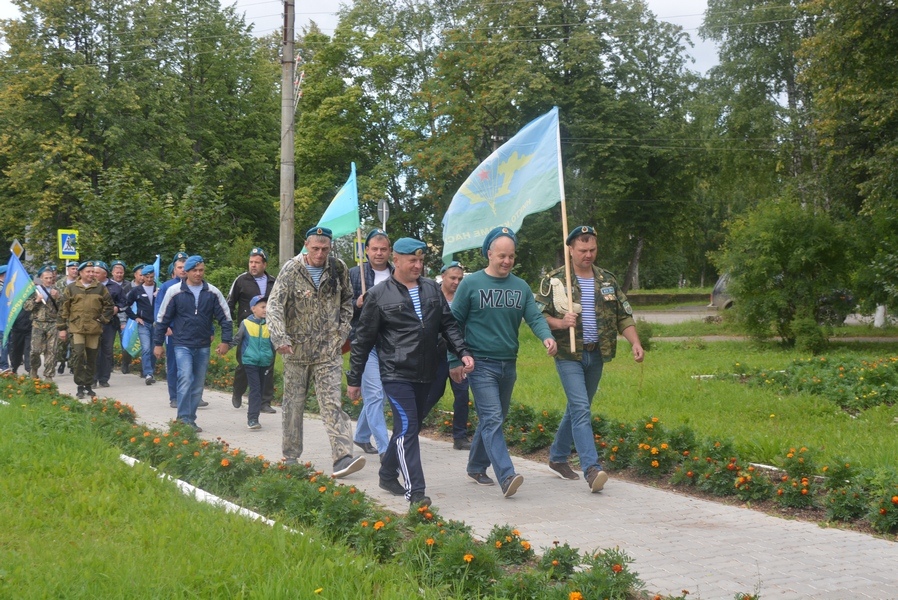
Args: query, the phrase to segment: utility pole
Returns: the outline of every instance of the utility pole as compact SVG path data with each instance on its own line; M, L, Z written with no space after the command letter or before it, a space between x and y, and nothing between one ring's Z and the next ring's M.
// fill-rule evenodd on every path
M294 154L294 129L295 119L294 86L295 54L294 48L295 28L295 0L284 0L284 24L282 60L282 101L281 142L280 200L279 261L282 267L294 254L294 179L295 175Z

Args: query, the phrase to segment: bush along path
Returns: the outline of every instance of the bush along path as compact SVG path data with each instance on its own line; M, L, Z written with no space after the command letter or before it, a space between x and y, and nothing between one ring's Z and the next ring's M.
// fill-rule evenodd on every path
M422 439L422 458L430 496L436 508L429 512L444 523L463 521L478 540L487 540L496 525L511 524L538 555L565 546L592 560L611 553L594 550L621 548L632 563L615 561L611 565L619 574L637 564L646 588L676 598L689 589L691 598L730 598L751 589L782 598L806 598L824 589L839 597L888 597L898 581L892 565L898 561L898 544L849 531L822 529L810 523L773 518L758 512L630 483L614 476L601 494L589 494L584 481L561 481L542 464L516 457L514 466L526 481L514 498L504 499L496 488L476 486L464 475L467 453L452 450L451 443ZM247 431L244 411L232 409L229 395L206 390L210 406L200 411L199 421L210 445L230 440L229 452L238 446L250 456L280 456L280 415L267 416L260 431ZM114 374L109 392L136 408L144 426L167 433L173 414L162 386L135 385L135 378ZM319 419L306 417L304 458L321 488L319 466L329 469L331 460L326 435ZM405 514L408 504L378 489L377 468L370 464L344 482L370 498L397 514ZM663 423L649 419L645 423L623 426L607 424L619 438L625 430L661 430ZM655 472L664 463L651 455L653 445L646 439L645 459L636 462ZM802 569L794 568L795 556L812 556L802 560ZM63 391L73 391L73 383L60 381ZM220 461L210 460L205 469L215 470ZM610 434L601 441L613 450ZM529 570L515 567L519 579ZM268 477L278 462L269 461ZM345 485L318 494L331 495ZM676 454L677 465L687 457ZM631 459L641 456L633 449Z

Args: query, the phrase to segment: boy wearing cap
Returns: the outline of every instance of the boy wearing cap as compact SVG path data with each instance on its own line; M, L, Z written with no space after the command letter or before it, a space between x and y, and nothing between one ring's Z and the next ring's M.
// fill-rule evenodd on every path
M451 351L460 357L467 373L474 369L474 361L446 300L435 281L420 276L424 265L425 243L413 238L402 238L396 241L393 250L394 272L388 280L372 289L364 303L351 350L350 370L347 374L347 392L352 401L360 397L362 377L368 366L368 358L373 347L378 346L378 367L385 394L393 410L393 434L382 457L379 475L380 487L396 495L402 494L412 504L428 506L431 501L425 494L425 482L420 458L419 435L420 426L429 409L428 400L439 361L446 352L439 348L439 341L443 339ZM398 474L403 475L404 485L398 482Z
M349 333L352 313L352 292L345 263L330 256L332 233L328 228L314 227L307 231L305 243L306 254L300 254L286 262L275 282L269 298L267 317L272 343L284 360L283 433L283 452L286 464L296 464L303 451L303 420L304 406L311 382L315 381L317 400L331 446L334 477L343 477L364 468L366 458L353 456L351 421L341 406L342 353L341 348Z
M97 396L92 388L95 372L100 338L104 325L112 320L114 315L112 299L106 287L95 283L94 267L97 261L85 261L78 266L79 277L78 281L66 287L57 319L60 340L64 341L71 337L72 348L71 355L71 364L74 374L74 380L78 387L76 397Z
M267 255L261 247L255 247L250 250L247 271L236 278L233 282L227 298L227 302L233 322L239 324L251 315L251 301L257 296L261 296L267 300L276 279L267 273ZM235 371L232 396L232 405L238 409L242 404L242 396L247 388L247 377L241 361L241 355L238 351L238 365ZM274 415L277 411L270 406L274 396L274 368L266 371L262 383L262 396L260 412Z
M263 381L273 372L274 360L274 348L271 342L268 325L266 321L267 301L262 295L256 295L249 303L251 314L241 322L232 345L237 347L238 360L243 366L249 390L249 398L247 416L247 425L250 430L260 429L259 416L262 405Z
M56 325L61 299L61 295L54 285L56 277L56 266L51 264L45 264L38 270L38 279L35 294L26 300L23 308L32 313L32 326L30 368L30 376L37 380L41 359L41 353L44 357L44 379L52 380L55 373L58 332Z
M220 357L226 354L233 336L233 326L225 298L217 288L204 280L205 265L203 257L193 254L184 263L185 279L181 284L169 287L161 303L154 328L154 353L158 360L163 354L163 343L168 331L172 332L168 343L172 346L177 364L177 419L191 426L197 433L203 430L196 424L196 411L202 401L206 372L209 364L211 340L214 336L213 321L218 321L221 328L221 342L215 350Z
M550 449L549 468L562 479L575 480L580 479L567 462L573 445L576 449L584 476L591 492L595 493L603 488L609 477L599 462L592 427L591 403L599 385L604 363L615 357L618 332L630 342L635 362L642 362L644 353L638 338L630 305L612 273L594 265L597 254L597 236L594 228L584 225L573 229L566 241L574 275L571 284L572 304L569 300L559 275L563 277L563 266L549 273L541 282L537 300L558 344L558 353L555 359L556 368L567 397L567 406ZM570 327L575 327L575 348L570 347Z
M141 361L142 375L147 385L152 385L156 381L154 377L156 361L153 351L154 303L156 294L155 275L155 267L151 265L145 265L141 267L140 285L132 287L126 298L126 308L125 312L128 318L137 321L138 331L141 347Z
M361 383L361 397L363 404L356 426L354 443L368 454L383 454L386 450L389 440L384 412L384 393L378 367L377 349L372 347ZM365 296L373 287L389 279L394 269L389 262L391 243L384 229L374 228L366 235L365 246L367 262L351 268L349 272L350 281L353 289L353 317L351 325L350 340L355 339L355 329L358 324ZM365 294L362 287L362 273L364 273ZM373 436L376 445L370 444Z
M513 231L505 227L496 227L486 236L481 250L490 263L486 268L464 278L459 285L452 306L452 311L464 331L465 339L478 365L468 376L479 420L472 441L467 468L467 475L479 485L494 485L485 472L491 464L506 498L513 496L523 482L523 476L515 473L504 437L503 426L509 407L516 377L516 360L519 346L518 332L523 318L536 336L542 340L550 357L557 351L555 340L533 297L531 290L525 282L511 273L515 262L517 241Z

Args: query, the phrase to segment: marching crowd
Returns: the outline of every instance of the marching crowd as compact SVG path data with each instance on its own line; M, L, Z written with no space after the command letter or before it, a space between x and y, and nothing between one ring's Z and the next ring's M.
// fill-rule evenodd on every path
M519 247L514 231L501 226L490 231L481 247L488 266L468 276L456 261L442 268L441 284L422 276L427 244L410 236L391 241L383 229L372 229L365 241L366 262L351 268L332 254L332 232L316 226L306 232L304 252L285 262L276 278L267 273L267 254L259 247L251 249L247 271L235 279L227 296L206 281L203 257L177 253L168 269L169 278L159 287L153 264L131 268L132 281L125 281L126 265L120 261L68 262L58 282L56 265L44 264L37 273L36 288L13 325L0 356L0 370L17 371L21 365L36 379L42 363L45 380L64 373L68 363L81 397L96 396L95 387L109 387L115 340L131 328L140 340L141 375L147 386L155 383L156 360L165 355L169 401L179 420L199 431L197 409L208 404L202 397L216 321L222 333L215 351L222 356L236 346L238 363L232 396L233 407L239 408L248 389L247 427L259 430L261 413L273 413L275 354L283 358L282 446L285 463L297 463L303 451L303 412L312 382L331 447L334 477L345 477L365 467L365 454L378 455L380 487L415 504L428 505L418 435L422 421L443 395L448 380L453 394L453 448L469 452L467 475L477 485L499 485L504 497L514 496L524 481L515 471L502 430L515 386L519 326L525 321L553 358L568 403L550 451L549 468L562 479L580 480L569 461L574 450L590 492L601 491L608 478L599 461L592 430L591 406L605 363L615 356L618 333L630 343L634 360L644 360L629 302L612 274L596 265L597 241L595 229L586 225L575 228L565 241L573 274L568 295L561 267L544 276L535 295L526 282L511 273ZM348 397L364 404L355 428L341 405L342 355L348 345L351 359L346 377ZM471 439L467 437L469 391L472 395L479 422ZM392 412L392 433L388 432L384 412L386 401ZM128 373L133 358L123 350L122 373ZM0 284L7 270L0 266Z

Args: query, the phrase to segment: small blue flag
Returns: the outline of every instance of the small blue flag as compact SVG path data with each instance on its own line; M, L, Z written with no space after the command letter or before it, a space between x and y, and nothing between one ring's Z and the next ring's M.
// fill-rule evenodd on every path
M5 324L3 344L5 344L9 336L12 326L28 297L35 293L36 287L31 277L21 263L18 257L13 253L10 258L0 301L0 324Z
M518 231L526 215L547 210L562 200L562 189L558 108L554 107L551 111L529 123L479 165L463 184L453 198L443 219L443 263L450 264L454 252L481 247L487 233L495 227L505 226Z
M354 161L351 165L351 174L345 185L342 186L318 222L317 226L330 229L334 239L355 232L360 226L359 207L355 165Z

